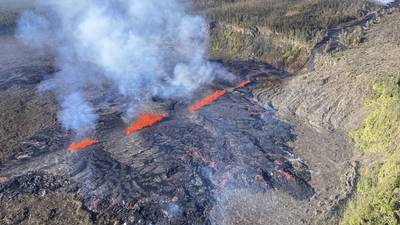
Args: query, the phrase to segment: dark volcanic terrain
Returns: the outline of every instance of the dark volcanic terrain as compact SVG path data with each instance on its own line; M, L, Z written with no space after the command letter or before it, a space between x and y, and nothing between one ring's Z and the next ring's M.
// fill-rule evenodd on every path
M269 105L260 105L252 100L251 89L259 80L268 78L281 79L287 74L268 65L252 62L231 62L232 73L236 74L235 82L217 81L212 85L199 90L191 100L173 101L154 100L151 107L168 113L169 117L158 124L128 136L124 134L125 125L121 114L114 106L123 105L120 98L101 102L96 110L101 117L94 136L100 143L91 148L73 153L66 151L72 136L61 129L57 121L57 107L51 94L37 94L37 85L54 71L43 54L41 59L35 52L25 53L22 47L11 38L6 38L10 53L21 55L3 56L0 85L1 89L2 120L1 129L2 136L1 145L7 151L2 151L0 195L2 202L11 202L29 196L37 199L42 192L64 192L72 194L82 202L84 209L90 213L93 222L108 216L117 221L135 224L206 224L225 216L215 208L225 191L240 189L263 193L279 190L298 200L308 200L315 192L308 182L311 176L306 164L294 155L288 144L295 139L290 125L276 118L274 109ZM213 104L193 113L187 112L188 104L204 97L211 91L226 88L228 92ZM249 79L253 82L244 88L231 88L244 79ZM33 57L25 60L14 60L20 57ZM8 224L15 223L12 219L8 222L2 218ZM94 96L93 101L99 98Z
M176 100L154 99L141 108L143 113L160 113L169 115L157 124L130 135L124 134L129 122L122 112L127 103L125 99L105 92L99 95L87 92L99 118L96 129L90 136L99 142L89 148L75 152L66 150L76 137L62 128L57 117L59 109L56 97L50 93L38 93L38 86L56 73L51 52L38 52L20 44L10 35L0 35L0 224L222 224L337 224L348 201L352 198L360 168L375 156L362 156L356 151L348 133L360 125L368 110L362 105L370 93L370 81L388 73L399 72L399 42L398 7L389 11L377 11L355 21L331 28L316 46L306 66L294 76L267 64L253 61L221 61L233 75L229 80L216 80L207 86L203 86L189 98ZM228 92L212 104L192 113L187 108L209 94L223 89ZM343 30L351 32L362 27L363 41L352 47L342 45L340 34ZM252 82L241 88L234 88L245 79Z

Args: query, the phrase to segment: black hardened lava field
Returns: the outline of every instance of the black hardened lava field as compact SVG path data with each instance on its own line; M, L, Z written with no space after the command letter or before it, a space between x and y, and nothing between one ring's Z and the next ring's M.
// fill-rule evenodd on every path
M39 131L23 141L13 159L1 165L0 176L7 180L0 184L0 197L2 201L26 194L38 194L43 190L73 192L81 201L85 209L91 213L94 221L98 215L111 215L121 221L128 221L133 224L210 224L210 212L223 191L235 189L246 189L252 192L266 192L274 190L280 190L299 200L309 199L314 193L313 189L308 183L310 176L307 166L293 154L287 144L294 139L290 125L275 118L273 108L268 105L262 106L252 100L251 90L259 78L282 73L266 65L257 65L252 62L239 62L230 66L236 75L235 82L219 81L196 92L192 100L173 101L154 99L150 108L169 115L156 124L127 135L123 116L114 105L121 105L124 99L117 97L97 102L96 112L102 116L92 138L98 142L88 148L77 151L67 151L68 146L71 142L71 136L57 125ZM187 107L217 90L225 90L225 94L221 96L212 103L194 112L190 112ZM25 84L22 80L9 85L9 80L1 80L0 85L3 89L12 88L34 88L35 84ZM41 70L35 71L29 68L21 68L21 73L35 73L38 83L41 79ZM246 66L259 72L253 74L246 70ZM245 85L234 86L239 82L248 79ZM247 78L241 74L251 74Z
M205 0L0 0L0 225L242 225L399 224L400 148L400 106L400 0L299 0L295 1Z

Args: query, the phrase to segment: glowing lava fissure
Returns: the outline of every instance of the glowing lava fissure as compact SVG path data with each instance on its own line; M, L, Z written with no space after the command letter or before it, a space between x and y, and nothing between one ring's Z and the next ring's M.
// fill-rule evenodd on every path
M243 81L236 86L236 88L244 88L245 87L253 81L250 80L247 80Z
M85 139L79 142L75 142L71 144L68 148L68 150L72 152L76 152L82 150L83 150L94 145L98 143L98 141L90 139Z
M169 115L165 114L147 114L141 113L137 119L131 124L131 126L126 129L126 135L128 135L139 131L147 127L148 127L152 126L166 118Z
M197 103L189 107L188 111L193 113L194 112L199 110L206 106L211 104L227 93L227 91L225 90L219 90L215 92L214 93L209 95L201 100Z

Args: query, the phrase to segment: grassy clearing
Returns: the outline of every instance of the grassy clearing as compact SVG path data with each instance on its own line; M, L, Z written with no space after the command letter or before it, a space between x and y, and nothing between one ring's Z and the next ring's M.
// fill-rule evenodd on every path
M364 168L361 172L361 178L357 186L357 191L355 199L349 204L345 211L341 224L399 224L400 220L400 74L397 74L378 81L373 86L374 94L372 98L366 102L366 105L373 108L372 112L367 116L362 127L351 134L360 150L367 154L378 153L382 153L383 157L368 168Z

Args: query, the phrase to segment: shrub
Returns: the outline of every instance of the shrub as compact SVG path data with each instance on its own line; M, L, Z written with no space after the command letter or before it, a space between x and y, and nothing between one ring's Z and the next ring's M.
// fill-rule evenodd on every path
M400 74L391 76L375 82L373 86L374 95L366 103L367 107L372 107L372 111L365 120L362 127L351 134L360 150L365 153L370 154L374 152L382 154L382 158L377 162L361 171L360 181L358 182L356 195L354 200L350 202L344 212L341 224L399 224L400 212L400 125Z
M341 23L359 18L377 7L373 2L365 0L333 0L329 1L321 0L302 0L298 1L284 0L267 0L263 1L243 0L194 0L194 8L196 12L204 14L210 23L217 23L221 25L213 27L212 43L210 47L212 53L235 58L239 58L250 57L262 61L266 61L272 63L276 66L281 66L287 69L299 69L306 61L311 49L327 28L335 26ZM355 33L346 38L352 44L357 42L357 34ZM231 29L232 32L219 31L220 28L225 29ZM238 46L246 51L238 50ZM221 32L225 32L225 35L221 35ZM243 31L238 33L238 29ZM252 32L256 30L261 32ZM236 49L229 49L233 47Z
M362 128L352 132L351 136L355 141L358 148L364 152L392 152L399 149L400 141L400 75L394 75L382 80L376 81L373 86L374 96L366 102L366 106L371 107L373 110L367 117L364 122Z
M362 28L361 27L357 27L354 31L350 32L346 31L342 31L339 35L339 40L341 44L348 48L351 48L356 46L362 43L364 32Z

